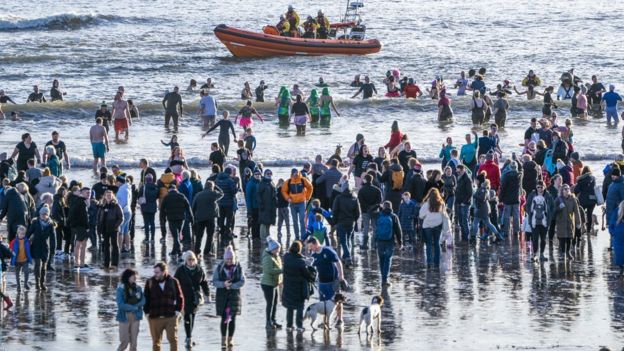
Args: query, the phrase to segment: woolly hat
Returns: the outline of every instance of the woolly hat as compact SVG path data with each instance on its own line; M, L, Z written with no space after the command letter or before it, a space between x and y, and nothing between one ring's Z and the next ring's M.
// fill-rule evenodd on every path
M276 241L270 237L267 237L267 251L270 252L276 249L281 247L280 243Z
M230 245L226 247L224 251L223 258L224 260L228 259L232 259L234 263L235 261L236 263L236 254L234 251L233 247Z
M50 214L50 210L47 204L44 204L39 211L39 215L44 215L44 214L48 215Z

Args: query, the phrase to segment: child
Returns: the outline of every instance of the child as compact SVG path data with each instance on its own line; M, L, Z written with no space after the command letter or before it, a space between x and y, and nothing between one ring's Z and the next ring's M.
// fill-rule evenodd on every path
M401 205L400 203L398 214L400 224L403 235L408 238L412 246L415 246L415 233L414 222L417 216L417 205L415 201L411 199L411 194L408 192L404 192L402 196Z
M30 290L30 287L28 283L29 271L29 265L32 261L30 250L30 242L26 238L26 227L20 225L17 228L17 237L9 244L12 251L12 256L11 263L15 268L17 288L18 293L21 292L20 272L24 271L24 287L26 291Z
M328 211L322 208L321 205L320 200L316 199L313 199L308 210L307 219L307 223L314 222L316 214L321 214L322 217L324 217L329 220L331 217L331 212Z
M253 153L256 147L256 139L251 128L247 128L245 134L244 132L242 140L243 139L245 146L245 148L249 150Z
M12 257L11 251L8 245L4 241L4 237L0 235L0 298L4 301L6 310L10 309L14 305L10 297L4 293L6 284L5 279L5 273L7 270L7 266L5 260Z
M302 240L304 243L309 237L313 237L317 239L321 245L328 246L330 245L329 236L328 238L327 229L324 224L323 217L322 213L315 213L312 220L308 220L308 224L306 232L303 237Z
M175 148L180 146L178 142L178 138L177 135L173 134L171 138L169 143L165 143L162 139L161 142L164 146L169 146L172 152Z
M291 234L290 229L290 223L289 204L280 191L278 191L276 197L277 195L277 207L278 215L277 224L278 238L278 242L282 243L282 225L285 221L286 230L287 234L287 243L290 243ZM276 186L277 189L281 189L285 181L280 178Z

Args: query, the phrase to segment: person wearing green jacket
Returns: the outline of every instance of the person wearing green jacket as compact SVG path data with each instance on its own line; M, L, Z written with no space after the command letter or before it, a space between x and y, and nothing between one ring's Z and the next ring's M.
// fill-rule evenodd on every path
M262 263L262 270L261 287L267 304L266 307L266 328L271 330L276 329L282 329L281 325L277 323L275 317L278 300L278 288L282 283L282 261L279 255L281 247L281 245L270 237L267 237L267 249L263 252Z

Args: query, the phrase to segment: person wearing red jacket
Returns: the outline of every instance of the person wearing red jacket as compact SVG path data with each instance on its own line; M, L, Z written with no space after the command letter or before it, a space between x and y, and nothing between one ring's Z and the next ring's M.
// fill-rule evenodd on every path
M394 121L391 128L391 136L389 141L384 147L388 149L390 152L400 144L403 137L403 133L399 130L398 122Z
M494 190L498 191L500 184L501 173L498 164L495 162L493 153L486 154L486 159L485 163L480 166L477 173L478 174L485 170L486 174L486 179L490 180L491 188Z

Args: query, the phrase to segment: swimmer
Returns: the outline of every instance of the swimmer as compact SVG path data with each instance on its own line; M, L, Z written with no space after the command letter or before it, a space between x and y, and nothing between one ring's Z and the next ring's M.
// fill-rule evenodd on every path
M534 85L529 84L526 91L518 91L515 85L513 88L514 92L518 95L526 95L528 101L529 100L534 100L537 96L538 95L542 95L543 97L543 94L536 91Z
M129 138L129 127L132 123L131 121L129 109L128 104L123 98L123 92L118 91L114 99L112 106L113 106L111 114L113 120L115 132L115 142L120 143L119 134L121 133L125 133L125 142L127 142Z
M397 87L397 83L395 77L391 75L382 81L386 85L387 91L385 95L387 97L400 97L401 95L399 88Z
M173 92L170 92L165 95L162 101L163 108L165 109L165 128L169 129L169 123L172 118L173 120L174 130L178 131L178 119L183 113L182 99L179 93L179 86L174 86ZM179 107L179 113L177 112Z
M202 116L203 124L203 130L208 129L212 127L215 123L217 113L218 105L217 101L210 94L209 89L203 89L199 92L201 97L199 102L200 108L198 111L198 115Z
M134 104L132 99L127 99L130 115L130 116L133 120L134 119L140 120L140 116L139 111L136 105Z
M4 90L0 90L0 104L4 104L8 102L10 102L14 104L17 104L7 95L6 95Z
M264 94L265 90L269 87L265 84L264 80L261 80L258 86L255 88L256 102L264 102Z
M311 123L318 123L320 119L320 101L318 93L316 89L312 89L310 95L306 101L306 104L308 104L309 109L311 117Z
M278 115L279 123L283 125L287 125L289 123L290 109L292 102L290 93L286 87L282 86L278 95L275 99L276 101L276 106L278 106L277 115Z
M365 76L365 80L364 83L359 86L359 90L351 97L353 98L357 97L360 93L363 93L363 99L367 99L372 98L373 94L377 95L377 91L373 83L370 82L370 80L369 76ZM359 80L359 75L358 78Z
M164 142L161 138L160 142L165 146L169 146L171 151L173 151L176 147L180 147L180 144L179 144L177 135L174 134L168 143Z
M42 92L39 91L39 89L38 85L34 85L33 88L33 92L28 96L27 103L34 102L44 103L46 100Z
M252 105L251 100L248 100L246 104L239 112L234 122L235 124L240 116L241 117L240 126L245 130L253 124L252 117L254 113L262 123L265 122L263 118Z
M215 88L215 85L213 83L211 78L207 78L206 83L205 83L199 88L202 89L211 89Z
M243 90L241 92L241 99L244 100L251 100L253 97L253 95L249 82L246 82L245 81Z
M363 84L360 79L361 75L360 74L356 74L358 75L355 75L354 79L351 83L350 86L353 87L359 87Z
M109 128L109 124L112 124L112 116L110 112L107 108L107 105L105 101L102 101L101 106L100 104L100 109L96 111L95 116L96 120L98 118L102 118L103 122L103 125L107 132L108 134Z
M98 175L97 168L98 170L98 161L101 161L101 166L106 168L106 152L109 151L109 142L107 134L107 130L103 127L103 120L100 116L96 120L96 124L90 128L90 132L89 133L92 146L92 150L94 159L93 164L93 171L94 175Z
M315 84L316 87L325 88L323 87L328 87L329 85L324 81L323 77L319 77L318 81L319 82Z
M440 98L438 102L438 120L446 122L453 120L453 112L451 106L451 100L446 94L445 88L440 91Z
M63 96L65 96L67 92L62 92L59 87L60 83L57 79L53 79L52 87L50 91L51 102L58 101L63 101Z
M194 92L197 87L197 81L195 79L191 79L189 85L186 90L188 92Z
M234 128L234 124L229 119L229 111L223 111L223 119L220 120L212 127L202 135L202 139L206 136L212 131L219 127L220 128L219 133L218 140L219 146L224 152L227 157L229 148L230 142L229 134L230 130L235 141L236 140L236 136Z
M454 87L454 88L458 89L457 92L457 96L461 96L466 95L466 89L468 85L468 81L465 77L465 72L461 70L460 74L460 78L455 82Z
M422 91L421 90L417 84L416 85L413 78L409 78L407 84L406 88L405 86L404 94L406 98L411 98L415 99L423 95Z
M338 112L334 103L333 98L330 94L328 87L324 87L322 91L320 99L320 115L321 123L329 124L331 120L331 112L330 105L332 109L333 109L337 116L340 116L339 112Z
M294 84L290 92L290 94L292 98L293 101L295 101L297 95L301 95L303 97L305 96L303 92L300 88L298 84Z
M291 115L293 116L294 122L296 126L298 136L304 136L305 134L306 123L310 120L310 113L307 105L303 102L301 94L296 96L296 101L293 105Z

